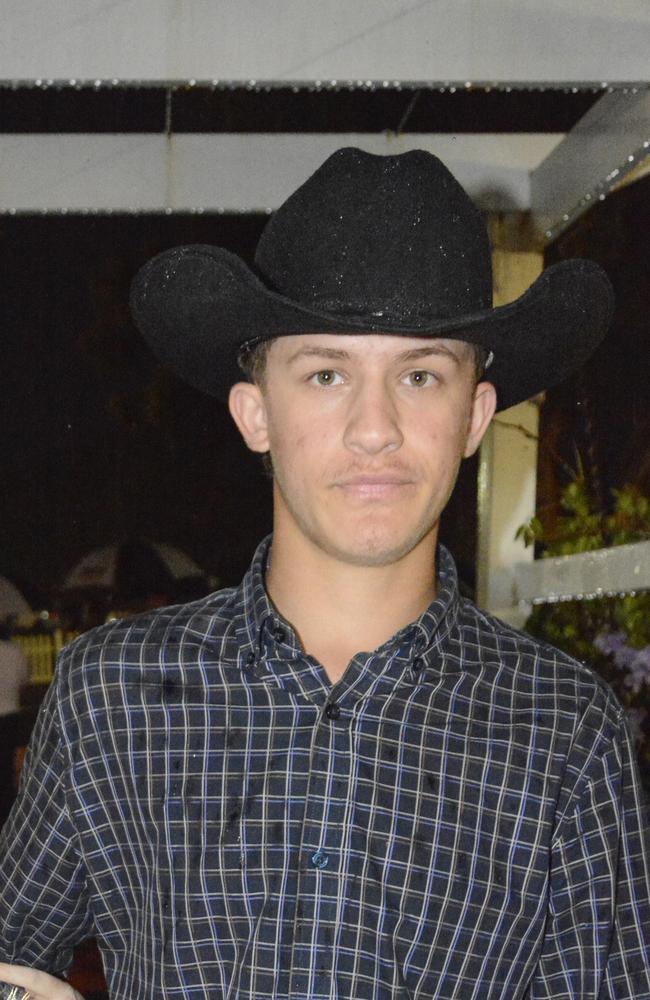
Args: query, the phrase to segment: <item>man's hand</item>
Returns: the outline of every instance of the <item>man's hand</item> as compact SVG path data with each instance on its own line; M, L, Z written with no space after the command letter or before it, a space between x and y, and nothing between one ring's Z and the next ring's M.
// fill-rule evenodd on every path
M29 1000L83 1000L82 996L70 985L44 972L21 966L5 964L0 962L0 981L21 987L27 991Z

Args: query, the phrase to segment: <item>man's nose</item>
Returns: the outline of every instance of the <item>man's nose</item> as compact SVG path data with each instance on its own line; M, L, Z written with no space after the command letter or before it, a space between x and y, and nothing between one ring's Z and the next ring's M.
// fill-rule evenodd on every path
M345 431L344 442L349 449L358 453L373 454L396 450L403 444L403 437L399 422L397 409L389 391L383 384L372 384L361 388L355 396L350 408Z

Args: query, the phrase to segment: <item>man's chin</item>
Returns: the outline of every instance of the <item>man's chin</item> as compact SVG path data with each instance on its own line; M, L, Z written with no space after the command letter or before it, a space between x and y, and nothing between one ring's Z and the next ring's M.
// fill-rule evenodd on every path
M347 540L340 537L321 540L320 546L329 555L338 561L351 566L366 567L385 567L398 563L409 555L423 540L431 529L425 529L408 537L391 537L369 534L365 536L361 534Z

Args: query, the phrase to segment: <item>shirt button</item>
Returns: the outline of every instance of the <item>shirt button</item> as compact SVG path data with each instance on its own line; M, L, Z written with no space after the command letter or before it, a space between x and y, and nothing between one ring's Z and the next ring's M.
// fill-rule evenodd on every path
M339 704L336 702L331 702L326 705L325 712L327 718L332 719L336 719L340 717L341 711Z
M328 855L324 852L320 850L313 854L311 858L311 862L313 866L320 869L324 869L328 865L329 859Z
M413 660L412 665L412 671L417 674L423 669L424 665L423 661L419 656Z
M273 629L273 636L276 641L280 643L285 641L286 637L286 631L282 627L278 626Z

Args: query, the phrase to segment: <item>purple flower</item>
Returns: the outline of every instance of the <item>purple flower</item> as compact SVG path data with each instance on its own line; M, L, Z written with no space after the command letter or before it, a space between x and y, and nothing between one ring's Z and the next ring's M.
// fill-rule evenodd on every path
M631 662L628 675L623 682L637 694L643 685L650 683L650 645L643 649L634 651L636 655Z
M615 665L621 669L630 669L640 651L629 646L626 643L627 636L622 632L616 632L614 633L604 633L594 639L594 644L599 650L608 655L612 655Z
M594 644L598 649L606 654L610 654L614 653L625 646L626 634L622 632L605 632L595 637Z
M639 650L626 644L627 635L622 632L613 632L611 633L603 633L595 638L594 645L602 652L612 657L615 665L626 672L623 684L637 694L645 683L650 685L650 645Z

